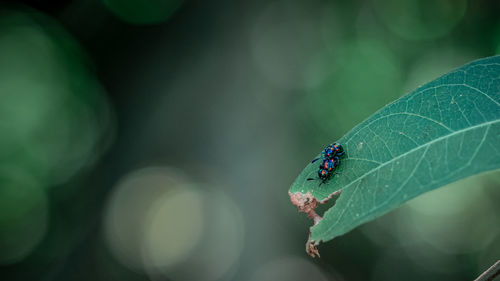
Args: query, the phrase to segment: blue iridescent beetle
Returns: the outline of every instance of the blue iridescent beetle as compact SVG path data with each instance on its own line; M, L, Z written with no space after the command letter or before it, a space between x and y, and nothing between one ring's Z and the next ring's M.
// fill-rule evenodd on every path
M336 143L327 146L322 153L322 157L317 158L311 161L313 163L317 161L317 160L322 159L322 162L318 170L318 177L321 181L320 185L325 182L331 177L335 170L340 164L340 156L346 155L343 148L340 144ZM309 178L306 180L316 180L313 178Z
M333 143L333 144L327 146L321 154L322 154L322 157L315 158L312 162L313 163L318 160L321 159L331 159L335 157L336 156L341 156L345 154L345 153L342 146L341 145L337 143Z

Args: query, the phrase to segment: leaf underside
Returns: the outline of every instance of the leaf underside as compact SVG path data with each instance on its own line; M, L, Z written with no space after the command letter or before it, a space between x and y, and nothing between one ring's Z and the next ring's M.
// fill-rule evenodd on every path
M299 175L290 188L290 193L310 193L319 201L325 199L335 191L342 190L341 194L334 206L325 212L322 220L311 229L310 241L328 241L349 231L394 209L403 203L421 194L460 179L486 171L500 168L500 55L475 61L453 71L423 86L383 108L353 129L338 141L344 148L346 154L337 170L339 174L333 176L326 184L318 185L318 181L306 181L310 177L317 178L318 163L310 163Z

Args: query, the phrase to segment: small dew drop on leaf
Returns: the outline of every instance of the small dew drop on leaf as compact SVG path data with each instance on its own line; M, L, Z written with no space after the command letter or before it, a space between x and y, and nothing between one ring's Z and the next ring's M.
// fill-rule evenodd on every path
M359 143L357 148L359 149L357 150L361 150L363 147L363 142L361 142Z

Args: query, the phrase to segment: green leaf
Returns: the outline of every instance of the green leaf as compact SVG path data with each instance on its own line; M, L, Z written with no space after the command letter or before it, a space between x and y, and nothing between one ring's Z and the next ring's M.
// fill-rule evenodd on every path
M342 158L336 174L324 184L319 185L319 180L307 181L307 177L317 178L318 162L308 164L290 188L290 195L293 203L315 220L315 225L311 229L309 244L316 245L321 241L328 241L349 231L394 209L403 203L421 194L460 179L486 171L500 168L500 55L475 61L453 71L423 86L383 108L353 129L338 141L344 148L346 155ZM335 205L327 211L322 219L314 213L314 209L318 203L322 203L341 190Z

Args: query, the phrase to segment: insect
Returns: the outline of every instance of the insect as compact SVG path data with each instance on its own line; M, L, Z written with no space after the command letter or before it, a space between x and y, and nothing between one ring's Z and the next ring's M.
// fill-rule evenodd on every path
M327 146L322 153L322 157L312 160L312 163L316 162L317 160L322 159L321 165L319 166L318 173L318 177L321 181L320 185L324 183L333 175L335 170L340 164L340 157L338 156L343 156L345 153L341 145L337 143L332 144ZM313 178L308 178L307 181L316 180Z
M340 156L344 155L343 147L339 144L338 143L334 143L332 144L327 146L321 154L322 154L322 157L319 157L313 160L312 159L312 163L322 158L325 159L333 158L336 156Z
M322 162L321 166L320 164L320 169L327 170L325 171L332 172L334 170L337 165L336 162L336 160L330 159L324 159Z
M340 163L340 159L336 155L334 158L330 159L324 159L319 167L318 172L318 178L322 181L320 184L324 183L331 177L334 172L336 168ZM306 180L316 180L313 178L309 178Z

